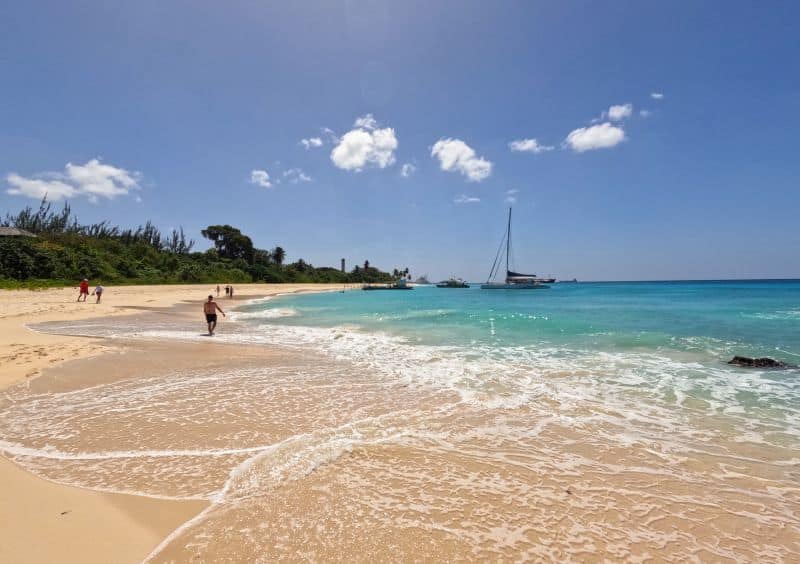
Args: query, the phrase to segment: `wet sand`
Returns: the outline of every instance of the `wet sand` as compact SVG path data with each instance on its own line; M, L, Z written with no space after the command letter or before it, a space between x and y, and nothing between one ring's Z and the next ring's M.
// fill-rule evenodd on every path
M199 500L180 501L96 491L54 483L27 472L5 458L0 458L0 562L139 562L170 532L207 506L207 502ZM106 319L159 310L181 303L187 308L199 308L199 303L214 289L208 285L182 285L178 286L150 286L108 287L100 305L90 296L87 303L76 303L77 289L0 291L0 390L29 383L35 390L38 376L46 371L51 384L57 380L61 386L77 386L82 379L99 377L89 368L65 369L70 361L92 357L105 353L118 357L125 347L122 343L111 345L102 339L47 334L28 330L25 325L50 321L78 320L99 317ZM235 299L218 298L225 310L234 302L281 293L340 289L340 285L252 285L236 285ZM199 331L203 328L203 319L197 314Z

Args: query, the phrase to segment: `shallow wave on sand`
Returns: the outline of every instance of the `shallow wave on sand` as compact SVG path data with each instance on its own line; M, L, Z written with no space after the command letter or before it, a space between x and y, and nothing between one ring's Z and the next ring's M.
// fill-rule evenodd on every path
M211 500L210 508L175 532L150 556L153 561L201 559L268 561L288 557L315 560L513 559L584 560L588 558L783 561L800 558L800 489L797 485L799 409L797 381L786 374L708 366L690 354L677 356L658 351L620 352L533 346L434 346L347 326L329 328L235 324L214 341L285 351L275 359L225 370L196 367L99 382L65 391L19 387L6 393L0 412L0 450L19 464L48 479L94 489L168 498ZM126 320L122 322L50 325L47 330L149 341L184 343L209 342L190 327Z

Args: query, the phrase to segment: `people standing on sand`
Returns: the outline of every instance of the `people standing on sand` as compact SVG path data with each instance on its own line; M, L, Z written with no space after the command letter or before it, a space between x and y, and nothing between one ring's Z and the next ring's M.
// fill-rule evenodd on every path
M220 286L218 284L216 287L216 296L219 297L220 290Z
M230 285L226 285L225 288L225 292L226 296L229 296L230 292Z
M233 286L230 286L230 289L229 298L233 298L234 293L234 289Z
M100 303L101 299L101 297L104 291L104 287L102 285L98 284L92 294L92 295L96 295L96 303Z
M208 335L213 337L215 328L217 324L217 316L216 312L219 311L224 317L226 316L225 312L221 309L215 301L213 296L209 294L207 302L203 303L203 308L208 327Z
M85 302L89 294L89 283L88 279L84 278L79 284L79 295L77 301L80 302L82 301Z

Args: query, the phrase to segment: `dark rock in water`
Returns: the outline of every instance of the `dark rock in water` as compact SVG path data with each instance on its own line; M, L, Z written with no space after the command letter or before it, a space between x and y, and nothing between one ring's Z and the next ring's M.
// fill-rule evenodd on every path
M767 357L755 358L740 356L735 356L732 360L728 361L728 364L745 367L764 368L792 368L792 366L784 362Z

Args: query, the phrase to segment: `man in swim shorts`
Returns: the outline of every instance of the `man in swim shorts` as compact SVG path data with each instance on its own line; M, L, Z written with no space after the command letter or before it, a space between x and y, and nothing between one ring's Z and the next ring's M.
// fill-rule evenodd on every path
M225 312L221 309L215 301L212 295L208 295L208 301L203 304L203 308L208 326L208 332L209 336L213 336L217 321L217 310L224 316L226 316Z

